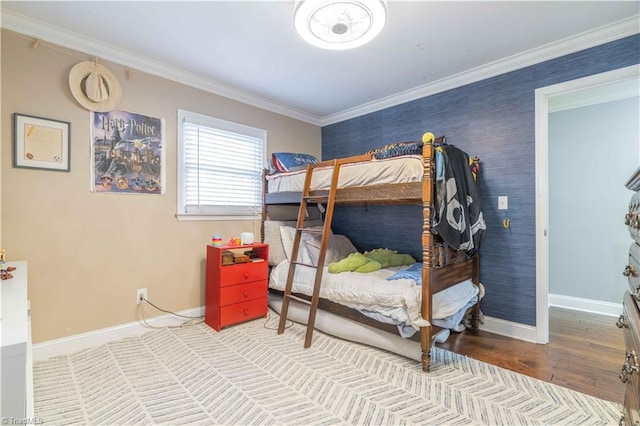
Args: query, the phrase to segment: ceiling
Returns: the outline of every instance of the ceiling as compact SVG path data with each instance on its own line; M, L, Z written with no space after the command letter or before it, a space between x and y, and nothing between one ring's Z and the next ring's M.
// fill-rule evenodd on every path
M369 44L353 50L329 51L307 45L295 32L293 21L294 1L216 1L202 2L140 1L112 2L1 1L2 27L48 42L72 48L111 62L192 85L212 92L320 125L342 120L565 54L617 38L640 32L640 1L619 1L387 1L388 20L381 34Z

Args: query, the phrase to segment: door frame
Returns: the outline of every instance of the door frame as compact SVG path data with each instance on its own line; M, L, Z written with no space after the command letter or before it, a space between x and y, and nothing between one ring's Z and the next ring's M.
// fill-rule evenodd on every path
M552 97L568 94L582 90L633 78L640 78L640 64L639 64L544 87L535 90L535 155L536 233L536 343L546 344L549 340L548 289L549 284L548 267L548 149L548 126L549 102Z

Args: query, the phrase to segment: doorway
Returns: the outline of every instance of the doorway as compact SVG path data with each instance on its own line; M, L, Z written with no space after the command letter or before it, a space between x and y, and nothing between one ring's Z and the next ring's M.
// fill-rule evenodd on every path
M638 82L640 78L640 66L636 65L605 73L599 74L538 89L535 93L535 121L536 125L535 138L536 200L536 342L546 344L549 340L549 320L548 316L549 298L549 141L549 114L552 109L564 102L580 102L584 105L600 103L631 96L623 90L635 90L635 96L638 96ZM595 239L598 232L594 229L593 234Z

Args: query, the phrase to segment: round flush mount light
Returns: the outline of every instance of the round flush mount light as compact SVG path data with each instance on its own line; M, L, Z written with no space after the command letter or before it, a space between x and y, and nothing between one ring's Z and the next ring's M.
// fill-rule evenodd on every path
M383 0L300 0L295 4L294 17L296 30L305 41L317 47L334 50L342 50L354 48L365 44L373 39L380 33L386 22L386 8Z

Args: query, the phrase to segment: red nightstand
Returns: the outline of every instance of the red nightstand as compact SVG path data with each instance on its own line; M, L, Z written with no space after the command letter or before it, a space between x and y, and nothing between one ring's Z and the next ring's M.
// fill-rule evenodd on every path
M218 331L224 327L267 315L268 269L268 244L252 244L252 245L215 247L211 245L207 245L206 272L205 323ZM245 263L223 265L222 255L224 251L231 251L241 254L249 250L255 250L260 261L252 261Z

